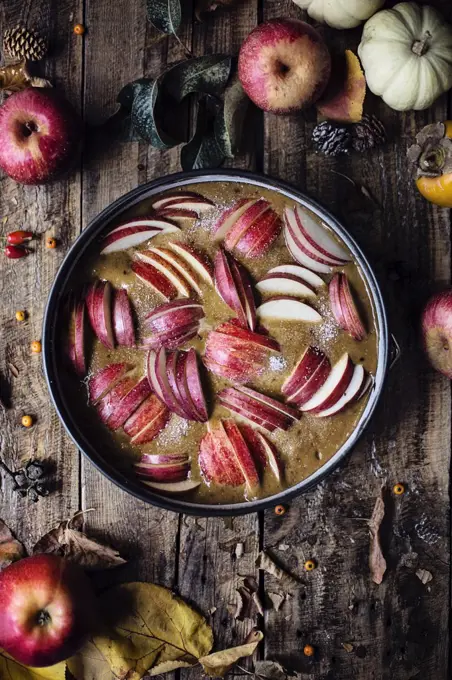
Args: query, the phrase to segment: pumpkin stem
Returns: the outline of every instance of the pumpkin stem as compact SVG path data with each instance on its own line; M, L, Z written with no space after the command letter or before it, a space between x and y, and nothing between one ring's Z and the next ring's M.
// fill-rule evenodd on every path
M424 56L430 48L429 42L432 37L432 35L429 31L425 31L425 32L421 39L414 41L411 48L413 53L420 57Z

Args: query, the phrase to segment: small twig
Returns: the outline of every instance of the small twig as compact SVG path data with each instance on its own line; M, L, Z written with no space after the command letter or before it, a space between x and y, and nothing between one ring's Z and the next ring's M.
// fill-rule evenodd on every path
M189 48L184 44L176 33L173 33L173 35L176 39L177 41L184 50L186 55L187 56L191 58L193 57L193 54Z

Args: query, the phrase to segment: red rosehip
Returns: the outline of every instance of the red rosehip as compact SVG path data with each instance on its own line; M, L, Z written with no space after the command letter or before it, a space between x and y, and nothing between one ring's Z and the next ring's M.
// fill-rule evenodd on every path
M18 230L13 232L8 233L6 239L7 243L11 245L21 245L26 242L30 241L33 237L33 233L29 231Z
M11 259L17 259L22 258L28 255L30 251L26 248L14 245L7 245L4 252L7 257Z

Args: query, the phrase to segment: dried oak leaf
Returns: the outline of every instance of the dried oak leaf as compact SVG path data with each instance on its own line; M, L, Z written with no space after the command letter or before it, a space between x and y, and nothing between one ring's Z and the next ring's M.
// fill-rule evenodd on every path
M370 548L369 563L372 579L377 585L381 584L387 567L387 564L382 552L379 535L379 529L384 517L385 511L383 496L383 490L381 490L380 495L377 499L374 508L371 519L368 524L370 536Z
M237 661L244 657L252 656L263 637L263 633L255 629L253 629L246 639L244 644L239 646L210 654L199 659L199 662L208 676L214 678L223 678L226 673L232 668Z
M282 666L278 663L274 661L266 660L264 661L256 661L254 667L254 671L256 680L288 680L288 674Z
M23 545L15 538L10 530L3 520L0 519L0 571L8 566L12 563L25 557L25 550Z
M100 600L107 631L90 639L78 653L67 661L68 669L77 680L110 680L117 679L138 680L145 675L151 677L177 668L193 666L210 652L213 642L213 633L205 618L166 588L149 583L131 583L118 586L102 594Z
M254 619L257 613L263 616L264 614L264 609L258 593L258 585L256 579L252 576L248 576L243 579L243 584L236 589L237 602L236 603L236 610L234 614L234 618L240 621L244 621L246 619Z
M57 554L71 561L88 570L97 570L114 568L126 562L116 550L89 537L74 527L74 522L81 517L79 512L72 519L62 522L39 540L33 548L33 554L44 553Z
M319 114L329 120L347 123L357 123L362 119L364 102L366 93L366 81L358 57L350 50L346 50L343 59L335 58L332 74L325 93L316 105Z
M66 680L66 665L64 662L45 668L32 668L26 667L21 664L8 655L5 651L0 650L0 678L3 680Z
M261 552L258 556L255 563L257 568L266 571L282 582L284 584L288 586L299 586L300 584L299 580L292 575L280 567L271 559L267 553Z

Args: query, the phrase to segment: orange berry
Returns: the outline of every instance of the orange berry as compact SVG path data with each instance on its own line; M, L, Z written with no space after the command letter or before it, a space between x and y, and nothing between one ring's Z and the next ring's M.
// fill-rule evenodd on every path
M399 483L398 483L394 485L393 490L394 494L397 495L403 495L405 491L405 488L403 484Z
M74 34L79 35L83 35L85 32L85 26L82 24L76 24L73 29Z
M15 312L15 317L18 322L22 322L25 320L26 316L26 314L24 310L19 310Z
M286 510L286 509L283 505L279 505L275 507L274 511L276 515L281 516L285 514Z
M304 646L303 652L305 656L310 657L314 656L315 652L315 650L313 646L309 644L308 644Z
M312 560L308 560L304 563L304 567L306 571L313 571L316 567L316 563Z
M32 416L28 415L24 415L21 420L22 425L26 428L30 428L33 424L33 420Z
M41 353L42 349L42 346L40 341L39 341L36 340L31 343L31 351L34 353Z
M56 239L52 237L48 237L46 240L46 248L50 249L54 249L57 247L57 243Z

